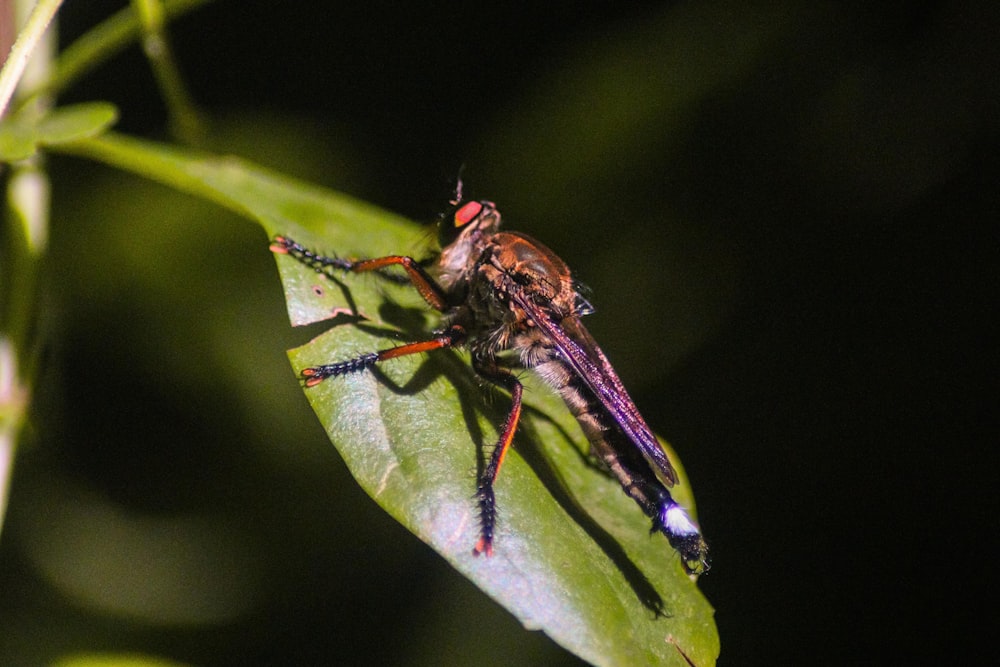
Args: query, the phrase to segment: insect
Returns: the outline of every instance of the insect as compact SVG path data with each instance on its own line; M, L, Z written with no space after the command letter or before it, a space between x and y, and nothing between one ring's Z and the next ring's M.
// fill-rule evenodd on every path
M511 407L497 442L479 477L476 494L481 522L474 553L492 555L496 518L494 485L505 456L511 446L522 412L522 385L513 371L531 368L561 396L589 440L592 453L653 522L651 532L663 532L690 574L709 570L708 548L695 522L667 491L677 480L677 474L600 348L580 320L593 310L564 261L539 242L521 233L500 230L501 215L492 201L463 201L460 180L449 210L440 217L439 234L440 252L424 263L402 255L356 260L320 255L281 235L274 238L270 250L288 255L319 272L332 269L359 274L399 266L427 304L442 314L443 326L427 340L410 343L334 363L304 369L301 374L307 388L329 379L373 368L377 364L401 356L463 346L470 350L473 369L481 378L510 392Z

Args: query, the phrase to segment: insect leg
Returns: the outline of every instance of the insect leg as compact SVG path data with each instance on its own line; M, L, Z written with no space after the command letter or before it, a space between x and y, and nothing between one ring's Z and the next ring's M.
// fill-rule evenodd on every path
M476 496L479 503L481 525L480 530L480 537L474 548L474 554L484 553L488 556L492 555L496 515L494 484L506 454L511 444L519 422L522 408L522 397L523 387L520 381L509 371L498 368L494 362L474 362L475 370L484 378L510 392L512 399L512 405L497 442L492 451L490 458L479 479Z
M375 271L395 265L401 266L406 272L409 280L428 304L439 312L445 310L447 305L443 290L415 259L408 256L389 256L371 259L355 260L326 256L316 253L287 237L275 236L270 247L271 252L289 255L305 265L319 272L327 268L331 268L358 273Z
M335 363L306 368L300 373L307 387L312 387L318 385L325 379L372 368L379 362L398 357L452 347L461 344L465 338L465 332L462 327L454 325L428 340L410 343L387 349L362 355L353 359Z

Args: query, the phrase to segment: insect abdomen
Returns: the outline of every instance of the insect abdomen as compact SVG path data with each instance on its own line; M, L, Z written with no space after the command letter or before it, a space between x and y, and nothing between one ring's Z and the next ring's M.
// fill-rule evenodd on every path
M680 555L687 572L701 573L709 568L708 549L697 526L682 507L675 502L664 484L655 474L634 445L615 425L606 423L600 403L584 382L556 357L538 364L534 369L559 392L565 403L580 425L590 444L591 454L599 458L618 481L626 494L634 500L652 520L652 531L662 531L671 545Z

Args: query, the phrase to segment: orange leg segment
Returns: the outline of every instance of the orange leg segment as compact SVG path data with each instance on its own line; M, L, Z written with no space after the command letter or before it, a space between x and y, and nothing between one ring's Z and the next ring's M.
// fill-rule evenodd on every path
M480 537L474 548L474 555L484 553L488 556L492 555L496 516L496 507L494 487L501 466L512 442L521 416L523 386L511 372L494 367L476 367L477 372L486 379L506 389L511 393L512 401L511 409L487 464L481 474L476 495L480 508Z
M403 356L452 347L461 344L465 337L464 329L458 326L453 326L429 340L410 343L363 355L350 360L303 369L301 375L307 387L312 387L331 377L335 377L372 368L379 362Z
M390 256L360 260L352 260L322 255L308 249L288 237L276 236L269 247L272 252L289 255L318 272L331 268L358 273L378 270L396 265L401 266L406 272L409 280L428 304L437 311L444 311L447 307L446 299L441 288L416 260L408 256Z

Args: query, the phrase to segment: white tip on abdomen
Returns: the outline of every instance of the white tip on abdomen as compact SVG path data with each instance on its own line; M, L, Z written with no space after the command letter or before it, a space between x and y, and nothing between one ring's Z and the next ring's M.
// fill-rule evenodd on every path
M670 533L681 536L685 535L700 534L699 529L681 506L675 503L668 506L664 509L661 519L662 524Z

